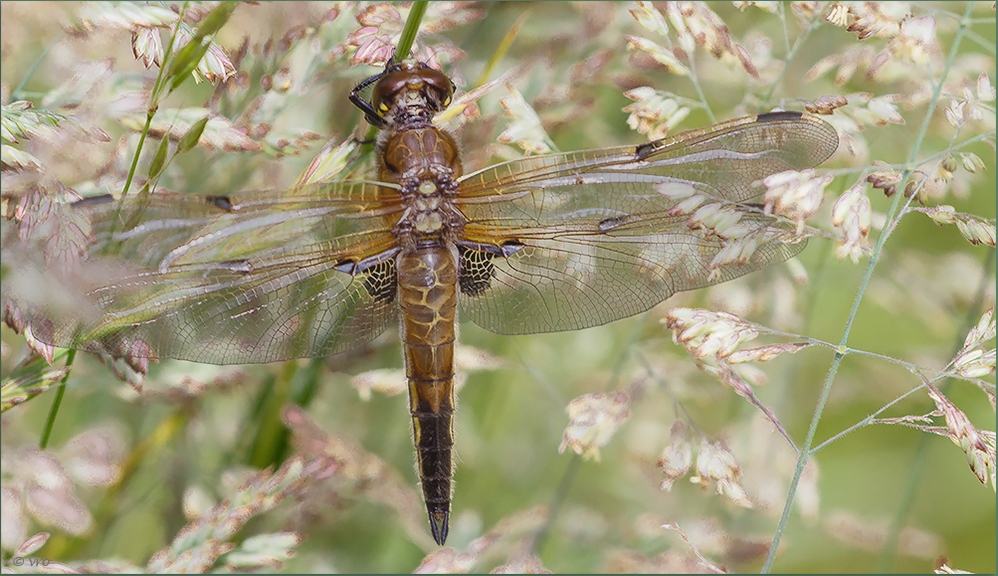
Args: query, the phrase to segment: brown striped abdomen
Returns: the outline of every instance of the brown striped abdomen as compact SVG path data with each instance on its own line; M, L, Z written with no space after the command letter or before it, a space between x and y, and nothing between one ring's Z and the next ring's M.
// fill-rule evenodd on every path
M401 308L401 331L409 389L410 409L413 421L414 439L422 488L434 538L438 544L443 544L447 536L451 496L454 394L453 381L453 361L457 296L457 264L455 254L438 239L404 252L398 256L399 304Z

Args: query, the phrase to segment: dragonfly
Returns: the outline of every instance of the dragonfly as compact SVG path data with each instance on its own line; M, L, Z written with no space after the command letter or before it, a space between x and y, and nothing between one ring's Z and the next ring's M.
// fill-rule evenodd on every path
M821 119L800 112L778 111L724 122L637 145L531 156L464 173L456 140L432 121L454 98L455 86L446 74L412 58L392 62L352 90L350 99L379 130L377 178L318 182L290 189L202 195L157 191L116 199L106 194L64 204L46 203L3 232L4 310L31 328L34 338L49 345L135 358L171 358L211 364L267 363L342 353L369 342L397 323L400 329L418 469L432 536L442 546L447 538L451 508L455 407L454 368L457 310L488 331L513 335L584 329L645 312L677 292L712 286L791 258L805 247L792 224L761 210L759 181L778 172L816 167L830 157L839 145L836 131Z

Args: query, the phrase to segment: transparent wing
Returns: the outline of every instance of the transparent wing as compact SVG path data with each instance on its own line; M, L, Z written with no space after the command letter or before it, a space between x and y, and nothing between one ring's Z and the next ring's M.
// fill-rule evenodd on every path
M459 241L462 267L462 309L475 323L498 333L515 334L578 329L599 325L647 310L674 293L719 283L789 258L803 249L803 242L790 243L790 227L761 213L760 207L743 203L763 192L752 184L776 172L817 166L835 151L839 138L832 127L820 119L791 112L779 112L727 122L639 146L540 156L504 163L467 176L460 183L457 204L469 220Z
M208 196L156 192L120 203L107 196L59 205L4 230L3 263L9 267L3 294L5 308L12 307L31 325L37 339L54 345L122 355L181 359L214 364L257 363L321 356L347 350L372 340L395 320L393 251L396 242L389 229L401 208L397 191L366 182L344 181L295 189Z

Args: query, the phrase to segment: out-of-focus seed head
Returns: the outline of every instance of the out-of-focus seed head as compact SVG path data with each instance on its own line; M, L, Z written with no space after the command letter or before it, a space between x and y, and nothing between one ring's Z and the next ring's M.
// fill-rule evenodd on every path
M519 91L508 83L506 87L509 95L499 99L506 116L512 120L508 127L498 136L498 141L505 144L514 143L529 154L542 154L552 152L554 145L544 129L540 119L533 107L527 102Z
M358 374L350 379L351 386L358 390L360 397L364 401L369 401L374 391L390 396L394 396L404 393L408 387L407 379L403 370L399 369L376 369Z
M827 11L824 17L826 21L836 26L843 27L847 26L849 21L849 10L845 3L841 2L832 2L829 6Z
M996 325L995 308L991 307L983 313L977 324L970 330L965 338L963 349L968 349L974 347L980 346L996 337Z
M832 224L839 234L839 244L836 250L837 257L842 258L848 256L854 263L858 263L859 258L869 250L869 235L871 224L871 203L865 192L864 187L859 184L850 188L838 198L832 208Z
M189 522L195 521L217 504L214 498L201 486L193 485L188 487L183 491L182 502L182 509L186 520Z
M958 229L965 239L974 245L983 245L995 247L996 243L996 227L994 222L986 222L976 218L968 217L956 222Z
M665 317L661 322L669 329L673 331L673 341L684 346L697 358L714 357L722 358L731 354L739 343L755 339L759 335L754 326L729 313L699 309L681 308L673 308L667 312Z
M995 349L986 351L977 349L973 349L960 354L955 358L953 364L956 372L962 376L969 378L978 378L988 376L995 373Z
M701 206L695 210L688 220L687 225L691 230L705 230L712 234L723 238L728 237L733 228L737 225L743 214L735 209L733 205L720 203L710 203Z
M755 7L771 13L778 13L780 2L743 0L733 2L733 5L741 11L745 11L749 7Z
M916 170L912 172L910 177L904 188L904 198L911 198L917 195L917 200L924 205L927 199L926 185L927 177L924 172ZM888 197L892 194L886 194Z
M953 206L947 205L939 205L934 207L921 209L921 211L931 218L937 225L954 224L957 222L956 210Z
M974 574L971 572L953 568L948 565L948 560L944 557L940 557L937 561L936 566L933 571L936 574Z
M971 153L960 153L959 156L964 169L971 173L974 173L986 170L986 166L981 158L977 154Z
M996 99L996 90L991 81L987 73L983 73L979 75L976 86L976 93L978 101L989 102Z
M993 106L986 104L996 99L996 92L987 73L983 73L979 75L973 90L969 85L964 85L962 89L962 97L952 97L944 113L946 120L956 129L971 121L981 121L994 123L994 111Z
M741 350L737 350L727 357L728 364L737 364L749 362L765 362L771 360L784 353L795 353L813 344L809 342L776 344ZM763 373L756 376L763 377Z
M690 71L686 65L677 57L673 51L645 38L632 35L624 35L628 42L626 47L628 51L645 53L665 68L666 72L680 76L690 76Z
M687 438L685 426L682 421L678 420L673 424L670 434L671 439L669 444L663 451L657 462L658 466L666 478L660 483L660 488L670 492L673 485L676 480L685 476L691 468L693 459L692 450L692 445Z
M936 37L936 26L935 19L929 16L905 20L901 25L899 34L889 42L887 49L893 57L901 61L921 66L928 64L931 58L938 58L941 54Z
M803 22L810 21L818 13L821 6L820 2L813 0L807 0L805 1L795 1L790 3L792 9L799 19Z
M833 180L831 176L817 177L814 170L786 171L771 175L762 180L767 189L764 196L765 208L765 213L780 215L796 222L798 235L803 232L806 219L812 216L816 213L822 202L824 189Z
M696 475L690 481L706 489L712 484L716 484L716 492L725 496L734 503L745 508L752 508L753 504L741 484L741 471L735 456L720 442L715 443L704 441L697 456Z
M836 13L834 21L826 17L830 23L841 25L848 23L847 30L856 34L858 39L863 40L875 36L889 38L896 36L900 31L901 23L910 17L910 7L907 2L850 2L848 6L848 17L843 18L840 13Z
M941 170L945 178L951 178L954 171L955 172L958 166L956 160L951 154L945 157L940 165Z
M905 121L897 107L900 96L891 94L868 98L869 95L857 95L849 100L854 106L851 110L853 118L863 124L880 127L890 124L897 124L904 125ZM855 106L861 103L866 103L861 107Z
M42 526L51 526L73 535L80 536L87 532L93 524L93 517L86 505L77 497L74 483L57 454L32 448L12 450L5 455L5 479L3 488L4 520L9 520L19 516L31 516ZM11 548L18 545L23 538L24 530L12 527L13 535L18 542L12 544ZM10 538L4 534L5 543Z
M677 97L669 93L660 92L646 86L642 86L625 92L625 96L636 102L625 107L622 110L630 113L627 119L628 125L632 128L654 140L663 137L684 120L690 111L689 107L680 103Z
M809 112L817 114L830 115L837 109L845 106L849 103L846 97L839 95L825 95L814 101L805 103L804 108Z
M971 470L982 484L991 483L993 491L996 487L995 483L996 467L996 444L994 432L980 430L971 423L964 412L954 405L950 400L931 384L927 384L929 395L936 405L938 411L945 417L947 434L950 439L965 452ZM994 349L991 353L992 373L994 368Z
M301 186L307 184L333 180L336 175L340 173L347 167L349 157L357 148L356 139L350 138L338 144L331 142L327 143L319 153L313 159L307 168L301 173L296 181L296 185Z
M639 24L646 29L664 37L669 34L669 28L661 12L654 7L650 2L635 2L629 10L630 13Z
M678 41L687 54L692 53L694 46L699 45L714 58L732 67L740 65L752 78L758 78L758 72L748 56L747 51L732 40L729 29L717 15L706 4L698 2L673 2L665 5L664 10L667 17L676 31Z
M160 30L156 28L141 27L133 34L132 39L133 54L137 60L142 61L145 67L150 69L153 65L161 67L164 55L164 49L161 41Z
M625 390L614 393L606 394L595 393L583 395L571 401L566 409L570 421L563 434L563 440L558 450L561 454L568 448L587 459L599 461L599 449L607 444L618 428L629 416L628 406L630 399L630 391Z
M897 170L889 168L873 171L867 176L866 181L871 184L874 188L883 190L886 197L891 197L897 190L897 188L901 181L901 173ZM907 193L905 197L909 197Z
M88 31L106 27L123 29L135 33L144 28L163 27L173 25L178 19L178 14L162 6L152 5L142 5L135 3L125 3L117 4L98 2L87 2L79 10L80 22L83 28Z

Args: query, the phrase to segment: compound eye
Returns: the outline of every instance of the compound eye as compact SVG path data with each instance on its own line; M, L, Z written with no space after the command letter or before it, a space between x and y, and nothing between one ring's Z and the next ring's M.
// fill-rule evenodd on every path
M404 89L408 80L413 74L399 70L386 74L382 79L377 82L373 91L371 103L376 112L383 117L390 111L390 102L394 100L400 91Z
M419 75L423 82L432 89L435 93L441 108L447 107L451 102L455 86L451 79L438 70L427 67L419 70Z

